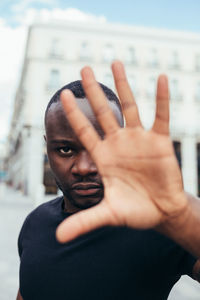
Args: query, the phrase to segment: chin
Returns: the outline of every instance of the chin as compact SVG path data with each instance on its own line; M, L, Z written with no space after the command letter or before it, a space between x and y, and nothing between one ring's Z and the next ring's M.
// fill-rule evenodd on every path
M69 202L75 207L81 209L86 209L96 205L103 199L103 194L104 194L102 189L97 191L94 191L96 192L92 194L88 194L88 191L75 191L67 189L66 188L63 192L64 195Z
M80 209L86 209L94 206L98 204L103 199L101 198L82 199L73 199L73 200L68 198L72 205Z
M90 202L85 204L81 203L80 205L80 209L82 205L82 209L86 209L94 206L100 203L102 199L98 199L100 200L92 201Z

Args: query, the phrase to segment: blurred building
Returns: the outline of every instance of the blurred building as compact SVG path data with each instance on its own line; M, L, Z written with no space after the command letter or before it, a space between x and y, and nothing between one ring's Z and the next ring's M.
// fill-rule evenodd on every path
M198 117L200 110L200 35L191 33L143 28L105 23L100 24L88 23L74 23L70 22L63 24L33 24L29 30L21 78L16 95L13 115L9 138L9 145L8 178L14 187L22 189L27 194L31 195L33 199L43 190L47 193L56 193L56 187L50 172L45 150L43 120L45 108L50 98L57 89L69 82L80 78L80 70L84 65L88 64L94 68L98 80L114 89L114 84L109 66L111 61L115 59L121 59L125 64L129 81L135 95L140 111L142 120L146 128L150 128L154 119L155 103L155 88L158 74L165 73L169 76L171 97L171 134L175 147L178 159L181 166L186 190L196 194L200 193L199 179L200 167L200 121Z
M0 183L5 181L6 179L6 158L7 154L6 149L6 142L4 141L0 141Z

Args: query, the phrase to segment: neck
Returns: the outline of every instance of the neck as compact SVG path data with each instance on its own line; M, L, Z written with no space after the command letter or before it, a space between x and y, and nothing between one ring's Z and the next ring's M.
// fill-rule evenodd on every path
M70 202L66 196L64 196L64 212L73 213L75 213L81 210L81 209L75 206Z

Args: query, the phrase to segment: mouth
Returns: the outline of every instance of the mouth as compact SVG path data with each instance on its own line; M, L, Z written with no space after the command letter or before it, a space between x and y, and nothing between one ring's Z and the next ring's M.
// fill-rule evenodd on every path
M97 196L101 193L102 193L103 186L99 184L89 183L77 183L72 186L72 191L76 194L80 196Z

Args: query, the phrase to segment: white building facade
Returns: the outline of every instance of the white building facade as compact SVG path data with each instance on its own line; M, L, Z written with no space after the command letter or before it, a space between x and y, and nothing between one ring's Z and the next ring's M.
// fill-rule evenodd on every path
M16 95L15 104L9 139L10 150L8 166L8 178L14 187L19 188L32 197L35 202L44 192L44 172L46 164L43 121L45 108L52 95L62 86L74 80L80 79L80 69L86 64L92 66L98 80L114 90L114 84L109 66L112 60L119 59L124 62L130 84L134 92L144 126L150 128L154 119L155 105L155 90L157 77L161 73L167 74L169 78L171 97L171 136L175 143L181 163L185 189L195 194L199 194L198 173L198 152L200 140L200 118L198 118L200 110L200 35L191 33L179 32L165 30L151 29L105 23L74 23L70 22L63 24L35 24L30 27L27 42L23 68L20 83Z

